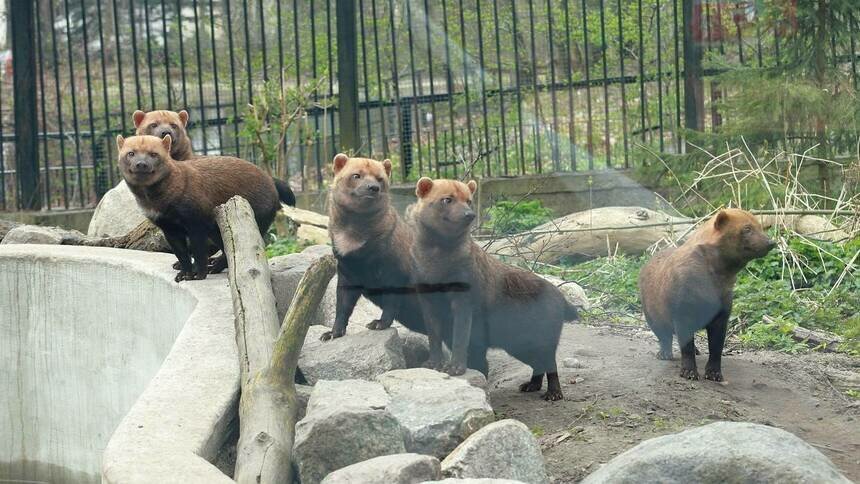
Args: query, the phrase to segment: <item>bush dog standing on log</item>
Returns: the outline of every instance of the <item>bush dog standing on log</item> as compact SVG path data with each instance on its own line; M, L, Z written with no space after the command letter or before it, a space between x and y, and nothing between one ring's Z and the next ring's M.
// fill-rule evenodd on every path
M272 179L256 166L244 160L224 156L192 159L179 163L170 157L172 137L136 136L126 139L117 135L118 162L122 175L148 219L162 230L180 264L180 268L175 280L205 279L208 271L215 274L224 270L227 262L219 229L214 219L213 209L237 194L248 200L253 209L258 227L264 236L281 207ZM209 239L222 251L222 255L215 260L211 268L207 268Z
M176 161L184 161L194 157L191 141L187 132L188 112L184 110L177 112L166 110L158 110L147 112L138 110L133 113L132 119L138 136L149 135L161 138L168 135L172 137L171 154L172 159ZM277 178L273 178L280 200L287 205L295 206L296 198L288 183Z
M549 387L543 397L546 401L563 399L555 358L563 321L578 319L577 311L554 285L531 272L510 266L487 254L470 237L470 227L476 216L472 206L472 196L478 185L473 180L466 184L451 180L432 180L425 177L418 181L416 189L418 201L411 212L415 229L415 241L412 247L415 281L430 340L430 365L454 375L464 373L467 366L488 374L487 351L490 347L500 348L533 368L533 375L530 381L519 386L521 391L532 392L542 389L544 373ZM448 364L442 365L442 343L449 323L453 322L452 358Z
M323 334L322 339L327 340L343 336L349 319L360 296L364 295L382 309L382 315L367 326L372 329L387 329L395 318L410 330L426 333L418 301L410 285L412 272L410 250L413 238L412 233L391 204L389 196L389 178L392 166L388 159L381 162L364 158L350 158L342 153L335 156L333 161L334 177L329 196L329 231L337 264L338 283L336 297L336 316L332 330Z
M722 381L721 358L727 330L727 322L731 312L734 286L737 274L749 261L766 255L775 245L752 214L738 209L725 209L709 220L680 247L666 249L653 256L640 272L639 286L643 311L649 325L659 340L660 348L657 354L658 359L669 360L673 358L672 347L673 334L677 336L682 355L681 377L698 380L699 376L695 359L694 333L703 328L707 329L709 354L705 375L706 380Z

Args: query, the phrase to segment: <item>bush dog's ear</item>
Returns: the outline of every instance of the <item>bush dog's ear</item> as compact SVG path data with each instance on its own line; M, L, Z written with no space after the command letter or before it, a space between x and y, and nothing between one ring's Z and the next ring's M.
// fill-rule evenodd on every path
M472 194L473 194L476 192L477 188L477 182L474 180L470 180L467 184L467 186Z
M117 150L120 151L121 151L125 141L123 136L121 135L117 135L116 140Z
M389 177L391 176L392 166L390 159L385 159L382 163L385 170L387 176Z
M345 153L339 153L334 157L333 161L334 173L337 174L342 170L347 163L349 158Z
M140 110L136 110L133 114L132 118L135 128L138 128L142 122L144 117L146 113Z
M172 143L172 139L170 135L168 134L161 139L161 143L162 145L169 154L170 152Z
M730 217L725 210L721 210L717 215L714 222L714 228L719 231L723 229L728 224Z
M427 177L423 177L419 179L416 185L416 194L418 198L423 198L429 193L433 186L433 180Z
M187 126L188 118L189 120L189 115L187 111L185 110L181 110L178 114L179 118L182 123L184 127Z

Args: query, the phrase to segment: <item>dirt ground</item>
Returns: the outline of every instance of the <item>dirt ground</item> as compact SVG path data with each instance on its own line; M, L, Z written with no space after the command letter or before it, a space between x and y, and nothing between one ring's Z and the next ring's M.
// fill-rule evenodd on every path
M647 328L596 326L569 323L564 329L557 359L576 358L579 368L563 367L559 369L565 400L545 403L536 393L519 393L517 385L528 379L530 369L502 353L491 353L490 393L492 405L500 418L516 418L526 423L539 438L551 478L557 483L577 482L620 453L647 439L720 420L747 421L775 426L793 433L828 456L849 479L860 482L860 401L846 396L833 385L860 386L860 360L837 354L790 355L767 351L742 351L730 339L723 358L724 382L690 381L679 378L680 362L656 360L656 339ZM707 345L704 339L696 344L702 353L696 360L702 374L707 358Z

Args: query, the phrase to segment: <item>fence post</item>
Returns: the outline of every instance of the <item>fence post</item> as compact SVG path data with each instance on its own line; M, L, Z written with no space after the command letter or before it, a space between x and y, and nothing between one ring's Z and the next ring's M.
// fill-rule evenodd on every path
M356 9L355 0L337 0L336 7L337 46L338 106L340 150L357 152L360 147L359 133L357 40L356 33Z
M15 140L15 153L18 187L18 203L20 208L28 210L40 210L42 203L39 188L39 163L38 156L35 51L35 35L34 12L35 2L31 0L14 1L10 10L11 36L13 63L13 83Z
M701 5L699 0L683 0L683 8L684 32L683 36L684 48L684 69L685 81L684 85L685 119L685 128L692 130L701 131L704 127L704 91L702 61L703 53L701 43L701 11L696 9L697 4Z

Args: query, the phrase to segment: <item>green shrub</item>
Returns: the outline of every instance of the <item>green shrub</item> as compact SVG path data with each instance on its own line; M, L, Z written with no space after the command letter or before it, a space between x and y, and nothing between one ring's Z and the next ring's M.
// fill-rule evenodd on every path
M551 209L545 208L539 199L515 202L504 200L497 201L488 211L490 219L485 226L496 233L505 234L512 234L528 230L551 220L553 215Z
M284 255L300 252L310 245L309 244L294 237L284 237L276 240L268 245L265 250L267 258L271 258Z

